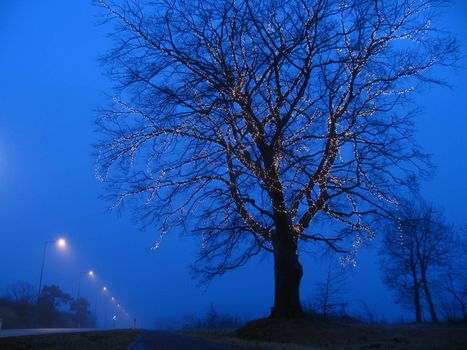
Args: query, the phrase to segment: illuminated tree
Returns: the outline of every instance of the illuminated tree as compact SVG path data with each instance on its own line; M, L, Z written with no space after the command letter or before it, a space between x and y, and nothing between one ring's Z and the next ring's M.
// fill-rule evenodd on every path
M427 73L434 65L450 65L456 57L456 45L453 39L433 29L432 20L443 0L369 0L353 1L331 0L162 0L158 2L144 1L112 2L98 1L116 27L113 36L115 45L104 60L117 87L113 105L102 111L98 124L103 136L98 145L98 176L106 183L115 207L129 202L146 224L159 227L161 236L181 225L201 236L201 258L205 263L197 267L207 279L244 264L251 257L263 251L274 253L275 295L272 316L289 318L303 315L298 290L303 272L299 259L301 245L313 242L323 243L334 250L352 253L366 237L375 235L371 224L395 201L392 194L408 175L417 173L424 165L424 157L412 141L409 115L402 107L418 83L433 81ZM319 232L315 223L323 218L337 224L328 232Z

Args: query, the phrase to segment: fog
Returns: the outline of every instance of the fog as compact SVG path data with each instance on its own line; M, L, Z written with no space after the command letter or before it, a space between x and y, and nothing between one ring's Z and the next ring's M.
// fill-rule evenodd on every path
M96 278L82 278L81 293L94 306L95 292L105 285L139 326L148 328L181 326L188 316L204 317L213 305L218 312L246 320L267 316L273 303L274 289L272 257L265 254L254 258L245 266L215 279L209 285L192 278L191 265L195 262L202 241L186 232L169 232L155 251L149 249L159 237L159 233L149 227L142 229L129 210L108 211L109 203L99 199L105 189L95 176L95 158L93 146L97 139L94 122L97 108L104 103L112 85L98 60L112 45L106 35L113 27L97 24L100 10L88 1L69 1L47 0L39 2L6 0L0 3L0 171L0 294L6 291L9 285L24 281L38 287L44 242L64 237L67 241L67 249L61 250L52 245L48 248L44 268L43 285L56 284L72 296L76 295L81 272L93 269ZM465 131L467 127L465 112L467 70L449 68L438 72L453 87L436 86L417 92L416 98L421 110L416 118L417 140L427 152L432 153L436 169L432 179L422 185L422 192L428 200L443 208L447 218L458 229L466 224L467 184L464 179L467 172ZM360 248L356 266L351 268L342 298L349 313L388 322L412 321L412 313L396 303L396 295L384 285L378 262L379 237ZM328 262L322 255L319 243L307 254L302 254L301 261L305 270L301 291L303 304L312 303L317 284L324 279ZM467 5L461 0L455 6L446 10L444 18L445 27L457 34L463 54L467 46ZM102 294L98 303L97 326L107 326L102 313L109 300Z

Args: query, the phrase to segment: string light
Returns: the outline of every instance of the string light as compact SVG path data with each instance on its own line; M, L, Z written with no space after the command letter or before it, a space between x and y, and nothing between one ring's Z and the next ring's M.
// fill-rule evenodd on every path
M131 38L124 37L116 63L125 62L116 75L130 78L136 92L130 102L114 99L114 109L103 113L101 123L106 136L99 150L99 178L109 183L116 196L113 207L144 196L141 209L148 222L160 224L159 237L150 249L157 250L168 231L177 226L192 223L191 218L200 216L201 249L209 251L209 241L218 228L241 219L248 235L252 232L272 245L274 234L281 224L299 243L317 239L307 234L320 214L331 219L339 227L346 227L350 241L348 262L354 264L352 258L365 241L376 236L370 222L376 215L384 215L385 207L398 205L393 193L405 173L418 171L417 155L404 150L404 146L411 145L403 119L387 113L403 98L414 92L416 79L431 67L443 61L443 52L433 52L428 39L432 23L420 16L430 9L425 2L418 9L402 6L395 12L372 4L362 13L360 7L340 2L333 6L312 7L303 2L290 2L283 8L268 8L259 3L253 12L248 4L234 3L221 14L216 7L203 23L196 15L173 22L168 19L160 30L149 30L154 23L138 17L138 12L120 13L101 2L126 29ZM296 11L297 23L286 23L280 20L282 11ZM419 42L422 37L427 44L414 50L398 43L402 40ZM168 17L186 13L182 3L175 5ZM330 234L320 239L332 246L339 234ZM362 18L368 18L367 26L354 30ZM419 27L405 25L420 18ZM156 77L145 78L151 72L157 72ZM190 11L208 11L190 7Z

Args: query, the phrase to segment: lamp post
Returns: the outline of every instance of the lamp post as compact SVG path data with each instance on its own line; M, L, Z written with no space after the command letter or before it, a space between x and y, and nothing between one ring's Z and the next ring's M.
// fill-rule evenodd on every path
M88 271L80 272L78 285L77 296L76 300L78 300L80 297L81 282L83 274L84 275L88 275L90 277L94 277L94 272L91 270Z
M109 323L108 317L109 309L108 303L105 303L104 306L104 328L110 328ZM103 287L103 292L107 294L109 293L109 291L107 287Z
M94 277L94 272L91 270L87 271L84 271L80 272L79 277L78 287L76 300L78 303L78 301L80 297L81 282L82 278L83 275L87 275L90 277ZM79 319L78 322L78 328L81 328L81 323Z
M112 295L111 299L112 309L112 313L115 315L112 317L113 323L113 327L115 330L116 326L117 316L118 312L117 305L119 305L114 297Z
M42 288L42 284L46 257L48 245L52 244L56 244L57 247L61 249L65 249L67 245L66 239L62 238L57 239L59 240L51 241L45 241L43 251L41 268L39 284L38 293L38 297L40 296Z
M103 286L105 287L99 288L97 288L96 293L94 309L95 323L96 329L97 327L97 308L99 292L100 291L104 293L107 292L107 287Z

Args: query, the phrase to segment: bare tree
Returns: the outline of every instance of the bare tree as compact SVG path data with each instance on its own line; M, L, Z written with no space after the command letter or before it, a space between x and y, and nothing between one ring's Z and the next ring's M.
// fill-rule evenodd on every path
M9 285L7 289L7 295L10 300L17 304L34 304L36 296L35 297L34 287L30 283L24 282L20 282L13 284Z
M437 277L433 274L438 270L449 267L455 251L457 241L454 232L439 212L435 212L432 207L422 203L406 202L401 205L397 214L398 220L388 228L383 240L382 252L382 266L386 281L389 286L395 289L400 293L401 301L408 298L413 300L416 322L422 322L422 300L426 301L433 322L439 322L431 291L431 283Z
M410 115L401 107L418 83L435 81L427 74L434 65L451 65L456 57L456 42L450 36L435 30L432 25L442 0L371 0L353 1L331 0L179 0L99 2L107 11L110 21L116 25L114 33L115 47L104 60L117 86L112 106L103 110L97 124L103 136L98 145L98 176L108 184L108 192L116 207L128 201L147 225L158 226L161 236L180 225L201 236L202 243L201 258L205 263L196 267L207 279L242 265L251 257L265 250L274 255L275 289L273 316L288 318L302 316L299 291L303 270L298 258L302 244L320 242L337 251L354 252L366 237L375 235L371 224L394 202L393 192L405 183L402 179L423 169L425 158L412 141ZM315 223L322 218L337 224L328 232L318 232Z
M390 287L396 289L399 293L399 301L404 302L407 298L412 299L415 312L415 318L417 323L422 322L422 312L420 290L421 283L419 279L419 264L415 253L416 249L414 240L410 239L411 234L407 234L411 228L407 227L401 227L401 229L397 228L393 228L391 232L386 234L383 239L383 248L382 253L385 257L382 261L382 266L386 284ZM402 228L407 235L407 237L400 236L399 232Z
M347 278L348 270L346 270L344 266L338 264L334 261L329 261L326 275L324 281L317 285L318 288L315 300L318 307L318 310L321 315L323 320L327 321L330 316L336 313L339 308L342 310L346 304L341 301L341 297L345 288Z
M465 271L467 271L467 246L466 241L467 227L466 227L460 231L459 238L456 242L456 248L453 252L454 258L444 272L441 279L441 284L444 290L451 298L451 302L446 302L446 307L452 311L450 316L452 320L461 319L465 322L467 322L467 277Z
M445 288L447 292L451 295L455 302L459 307L461 314L462 320L467 323L467 281L464 274L460 275L454 277L452 274L448 274L446 283Z
M0 315L4 320L4 324L6 327L17 328L25 328L32 327L34 324L36 293L34 286L26 282L19 282L9 285L7 288L5 298L0 298Z

